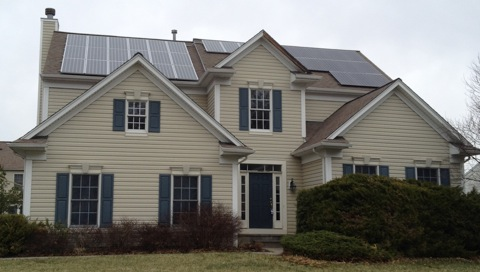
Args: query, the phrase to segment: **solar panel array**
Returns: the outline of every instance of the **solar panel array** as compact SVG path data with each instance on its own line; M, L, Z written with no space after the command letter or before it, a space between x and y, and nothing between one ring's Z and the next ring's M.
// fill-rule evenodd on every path
M324 49L320 48L299 47L293 46L283 46L290 54L309 70L316 71L323 71L330 72L337 81L343 85L374 87L379 87L391 81L377 68L367 60L359 52L351 50ZM213 40L202 40L207 52L218 53L231 53L240 47L244 43L236 42L232 42Z
M139 52L169 79L197 80L198 79L185 43L181 42L160 40L119 37L101 36L72 34L68 34L61 69L61 73L100 75L108 75L129 59Z
M327 71L331 73L340 84L345 85L372 87L379 87L391 81L382 72L366 59L359 52L351 50L324 49L320 48L314 48L290 46L283 46L289 53L304 65L307 69L315 71Z
M204 45L207 52L218 53L231 53L244 44L240 42L223 41L213 40L205 40L205 39L201 41Z

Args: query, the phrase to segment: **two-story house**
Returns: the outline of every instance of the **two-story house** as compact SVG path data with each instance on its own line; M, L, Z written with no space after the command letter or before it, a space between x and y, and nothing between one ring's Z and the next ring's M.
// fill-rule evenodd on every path
M459 185L462 176L465 157L478 151L462 138L451 126L400 79L392 80L358 51L327 49L281 45L263 29L246 42L235 42L201 39L190 41L164 40L60 32L54 9L48 9L42 23L38 109L38 125L9 146L25 158L24 213L34 219L55 220L69 226L85 225L106 226L125 217L144 221L174 224L180 213L193 210L200 204L220 203L231 209L242 221L242 235L279 235L296 232L296 191L323 184L346 173L360 173L384 175L401 178L415 178L449 186Z

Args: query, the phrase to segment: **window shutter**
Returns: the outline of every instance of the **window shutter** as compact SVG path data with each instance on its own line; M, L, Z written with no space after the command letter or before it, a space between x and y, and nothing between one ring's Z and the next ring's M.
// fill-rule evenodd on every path
M149 132L153 132L158 133L160 132L160 101L150 101L149 104Z
M382 176L389 177L389 166L384 166L380 165L379 168L379 175Z
M211 209L212 203L212 176L201 176L201 195L200 199L202 207L210 207Z
M113 202L114 174L102 174L102 182L101 203L101 207L100 209L101 213L100 218L100 227L108 227L112 225L113 221Z
M405 178L408 179L415 179L415 167L405 167Z
M276 132L282 132L282 94L280 90L273 90L273 131Z
M239 130L244 131L248 131L249 129L249 101L248 89L246 88L240 88L239 93Z
M65 226L68 226L68 209L69 187L69 173L58 173L56 179L56 194L55 217L55 223L59 223Z
M343 164L343 175L353 174L353 165L351 164Z
M159 188L159 223L162 224L170 224L170 194L171 178L170 174L162 174L160 175Z
M125 100L119 99L114 99L113 112L113 131L125 131Z
M440 182L442 186L445 186L450 187L450 173L449 169L445 168L441 168L440 171Z

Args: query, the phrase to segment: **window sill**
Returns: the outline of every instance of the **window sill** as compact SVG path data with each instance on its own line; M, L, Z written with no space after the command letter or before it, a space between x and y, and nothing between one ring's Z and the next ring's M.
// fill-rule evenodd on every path
M270 130L251 130L250 129L249 134L254 135L273 135L273 132Z
M130 136L136 137L139 136L144 137L148 136L148 132L144 131L126 131L125 134L125 136L131 137Z

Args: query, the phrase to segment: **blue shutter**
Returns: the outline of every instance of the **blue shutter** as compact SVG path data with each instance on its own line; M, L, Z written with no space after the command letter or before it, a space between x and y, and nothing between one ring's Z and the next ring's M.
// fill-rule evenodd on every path
M212 205L212 176L201 176L201 195L200 200L202 207L211 207Z
M170 194L171 178L170 174L161 174L160 176L159 187L159 223L162 224L170 224Z
M102 174L102 182L101 203L100 212L101 210L100 219L100 227L107 227L112 225L113 221L113 198L114 178L114 174Z
M248 131L249 129L249 100L248 89L246 88L240 88L239 93L239 130L244 131Z
M280 90L273 90L273 131L276 132L282 132L282 94Z
M159 133L160 131L160 101L150 101L149 104L149 132L154 132Z
M68 226L68 209L69 187L69 173L58 173L56 179L56 194L55 217L55 223L59 223L65 226Z
M343 175L353 174L353 165L351 164L343 164Z
M415 179L415 167L405 167L405 179Z
M380 165L379 168L379 175L382 176L389 177L389 166Z
M449 169L445 168L441 168L443 169L440 169L440 182L442 186L445 186L450 187L450 173Z
M119 99L114 99L113 112L113 131L125 131L125 100Z

